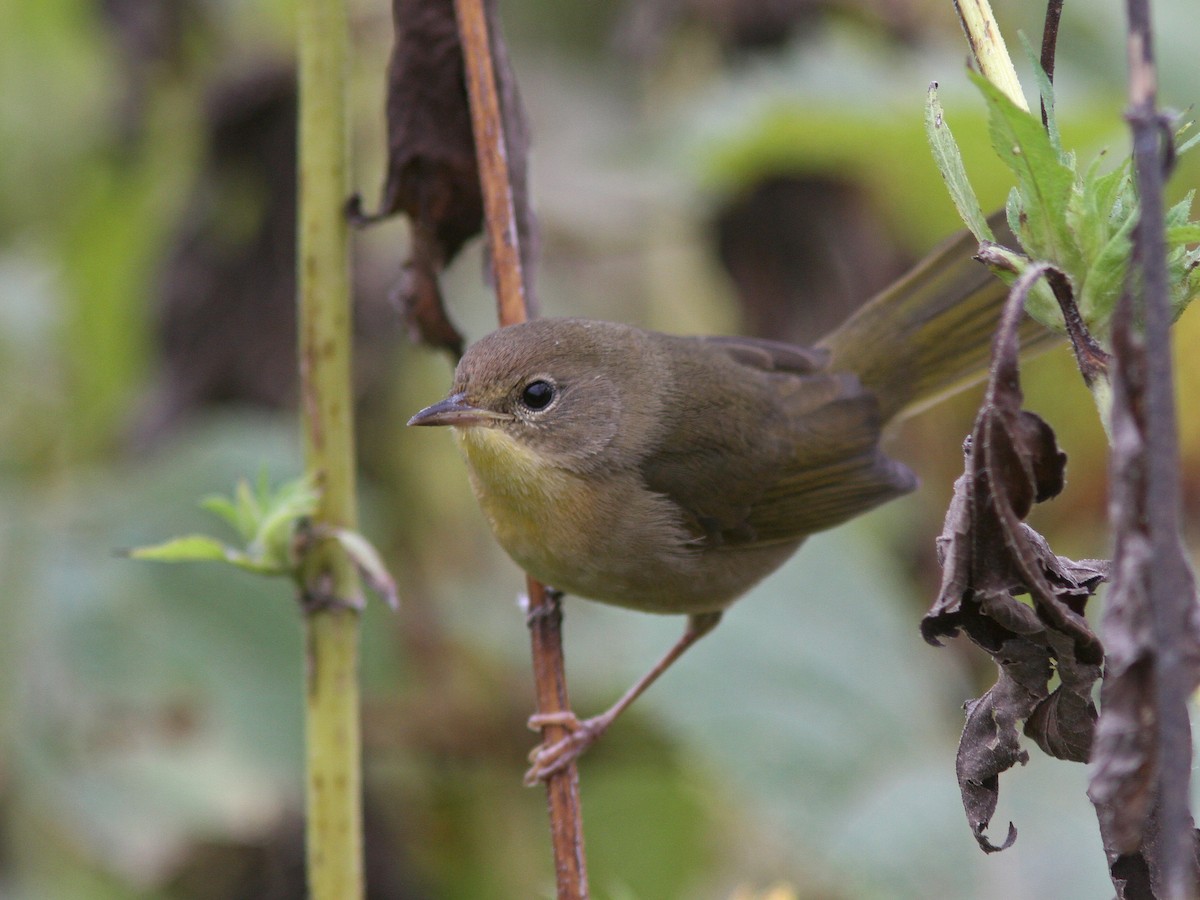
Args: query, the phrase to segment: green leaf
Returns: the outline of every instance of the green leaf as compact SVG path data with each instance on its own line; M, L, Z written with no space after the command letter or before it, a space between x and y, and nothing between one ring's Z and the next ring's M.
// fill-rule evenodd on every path
M1114 228L1122 227L1121 223L1114 220L1127 215L1136 207L1133 182L1130 173L1131 158L1127 157L1108 174L1098 176L1094 174L1099 165L1100 157L1093 163L1083 181L1083 191L1085 199L1085 208L1090 218L1094 219L1094 224L1103 225L1107 224Z
M133 559L167 562L215 561L229 561L229 553L237 553L218 540L205 535L193 534L172 539L159 544L134 548L126 551L126 555Z
M1117 229L1112 232L1105 246L1091 257L1091 263L1079 286L1078 306L1082 317L1092 333L1104 333L1124 285L1132 246L1132 232L1136 224L1137 215L1128 215L1118 223Z
M291 575L296 567L292 552L293 536L299 523L314 513L319 499L308 478L302 477L285 482L273 491L264 468L253 488L245 478L238 480L232 498L215 495L204 498L200 505L228 522L246 544L245 549L237 549L208 536L193 535L129 552L132 558L165 561L224 561L256 574Z
M1062 160L1064 155L1058 125L1056 120L1055 99L1053 84L1040 62L1040 56L1033 48L1024 32L1019 31L1018 36L1033 71L1040 96L1046 119L1045 129L1051 145Z
M283 483L272 496L268 484L260 484L260 492L264 492L260 506L260 519L256 524L250 545L251 549L260 551L264 557L275 560L279 564L291 565L291 548L292 536L298 521L310 516L315 512L319 497L306 477Z
M202 499L198 504L204 509L215 514L226 521L238 534L242 535L243 531L238 509L231 499L222 495L211 495Z
M1057 299L1045 279L1038 279L1027 295L1025 301L1025 309L1034 318L1047 327L1061 332L1065 330L1061 311ZM1028 270L1032 260L1018 251L998 244L992 244L987 253L996 260L987 260L993 271L1006 284L1011 285Z
M234 501L238 516L238 532L246 540L252 540L257 530L257 525L262 516L262 510L255 493L251 488L249 482L244 478L239 480L235 488Z
M1200 246L1194 246L1200 244L1200 223L1189 221L1195 190L1190 192L1167 213L1166 239L1168 247L1168 261L1172 294L1172 310L1175 317L1179 316L1195 298L1200 287Z
M1166 232L1166 239L1169 245L1176 245L1200 243L1200 223L1194 222L1190 223L1170 226Z
M1187 152L1200 143L1200 133L1197 133L1176 148L1176 154L1180 156ZM1188 128L1192 127L1193 123L1189 122L1181 128L1177 134L1177 140L1182 138L1183 134Z
M280 566L276 561L250 555L207 535L194 534L172 539L157 545L135 548L126 552L129 558L147 561L172 562L222 562L231 564L245 571L261 575L291 575L290 566Z
M1183 199L1169 209L1165 217L1167 230L1188 224L1195 191L1190 191ZM1185 237L1183 240L1188 241Z
M944 180L960 216L978 241L993 241L994 237L965 171L960 151L947 122L937 94L937 82L932 82L928 91L925 118L926 131L936 164Z
M989 82L974 73L967 73L983 94L989 106L989 129L995 151L1016 176L1021 199L1015 225L1026 253L1032 258L1046 260L1071 273L1077 273L1080 268L1078 252L1066 223L1066 215L1070 196L1075 184L1075 172L1063 163L1038 119L1020 108L1005 94Z

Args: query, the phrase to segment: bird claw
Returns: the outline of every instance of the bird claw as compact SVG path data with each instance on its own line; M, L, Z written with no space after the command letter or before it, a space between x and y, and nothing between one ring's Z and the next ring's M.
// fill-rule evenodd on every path
M540 782L544 782L571 764L599 738L610 722L604 715L581 721L570 710L557 712L535 714L528 719L528 726L533 730L540 730L547 726L559 726L568 732L564 737L548 745L544 742L533 749L528 758L532 764L524 777L524 783L528 786L533 786Z

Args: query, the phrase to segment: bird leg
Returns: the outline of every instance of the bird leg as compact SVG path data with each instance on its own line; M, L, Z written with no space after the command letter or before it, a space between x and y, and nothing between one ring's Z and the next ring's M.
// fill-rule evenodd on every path
M612 723L691 646L715 627L723 614L717 611L689 616L684 634L643 677L636 682L616 703L600 715L580 721L571 710L536 714L529 718L528 725L532 730L540 730L548 726L559 726L569 731L566 736L550 745L541 744L530 753L531 767L524 776L525 783L531 786L552 776L574 761L603 734Z

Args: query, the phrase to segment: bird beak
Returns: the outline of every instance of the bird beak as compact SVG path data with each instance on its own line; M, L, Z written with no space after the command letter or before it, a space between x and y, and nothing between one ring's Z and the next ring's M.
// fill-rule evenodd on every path
M464 393L457 393L420 411L407 422L408 426L469 426L486 424L505 417L499 413L473 406L467 402Z

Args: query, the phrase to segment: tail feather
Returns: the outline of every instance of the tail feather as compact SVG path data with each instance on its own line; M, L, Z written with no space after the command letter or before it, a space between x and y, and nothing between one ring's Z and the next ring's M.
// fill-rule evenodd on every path
M852 371L877 395L884 420L918 411L948 393L979 380L987 371L992 339L1009 288L974 257L979 243L965 230L944 242L898 281L865 305L818 345L830 351L833 371ZM993 216L990 223L1003 244L1012 241L1002 217ZM1037 340L1052 334L1027 327L1025 336Z

